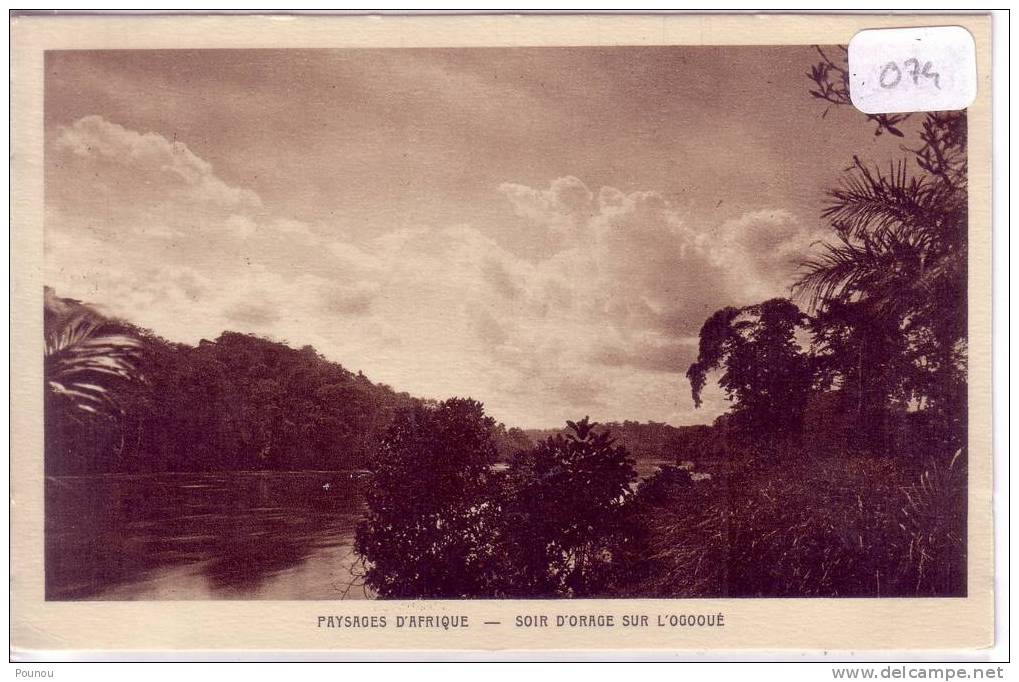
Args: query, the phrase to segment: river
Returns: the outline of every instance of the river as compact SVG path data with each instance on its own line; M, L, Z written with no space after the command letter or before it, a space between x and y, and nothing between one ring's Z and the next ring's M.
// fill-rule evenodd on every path
M47 477L46 486L46 589L47 599L152 600L245 599L279 600L365 598L365 590L352 584L353 536L364 502L356 474L345 472L230 472L218 473Z
M216 473L74 476L46 477L46 595L49 600L190 600L219 599L310 600L363 599L370 596L354 575L357 557L353 550L354 533L363 508L362 481L357 472L227 472ZM637 462L641 478L656 471L658 462Z

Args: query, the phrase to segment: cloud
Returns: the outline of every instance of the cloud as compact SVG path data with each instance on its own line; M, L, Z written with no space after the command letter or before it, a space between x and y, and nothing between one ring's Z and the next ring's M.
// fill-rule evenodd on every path
M232 215L224 221L223 226L232 234L241 239L247 239L252 237L256 234L258 226L254 221L244 216L236 215Z
M697 345L695 340L691 337L675 341L661 340L657 343L651 342L637 342L628 347L608 345L595 349L591 357L594 362L611 367L630 367L648 371L676 374L683 373L697 355Z
M264 334L300 345L311 344L331 358L411 394L434 398L466 394L482 400L500 420L525 426L551 425L586 413L600 419L647 418L683 423L707 420L714 415L693 411L683 373L696 354L696 335L704 319L722 305L748 303L779 292L788 282L783 270L809 241L812 234L783 209L754 210L721 224L695 221L657 192L591 188L575 176L559 177L540 189L506 182L491 194L493 226L431 222L402 225L354 239L341 223L309 223L276 213L251 190L231 184L184 144L152 133L139 133L97 117L87 117L55 131L47 158L46 279L61 294L91 301L170 338L194 343L227 329ZM550 248L528 258L509 248L500 230L516 223L536 234L553 235Z
M643 191L626 193L614 188L604 188L594 193L574 177L553 181L547 190L535 190L516 185L508 194L515 211L550 230L563 231L566 218L571 237L561 248L537 266L535 287L549 309L561 313L572 308L573 314L627 337L650 332L675 337L696 333L703 318L735 295L724 266L713 256L710 243L689 226L679 211L656 192Z
M474 311L472 315L474 328L479 340L490 347L494 347L504 343L510 339L509 335L502 323L496 317L492 312L484 309L479 309Z
M523 294L523 290L521 284L513 279L507 266L495 258L488 258L483 261L482 268L482 274L485 280L500 296L508 301L519 300Z
M100 159L110 165L148 174L164 190L184 192L192 199L226 206L243 207L261 207L261 199L252 190L231 186L215 175L210 163L198 157L183 142L171 141L156 133L138 133L106 120L98 115L82 117L69 126L61 127L54 143L54 150L68 152L80 158Z
M594 192L575 177L567 177L552 181L546 190L506 184L500 187L516 214L557 233L570 235L560 249L535 267L529 290L534 300L531 308L562 319L562 345L580 347L593 366L615 370L680 375L695 357L700 326L712 312L726 305L744 305L787 293L796 264L819 234L803 226L788 210L758 209L719 224L693 222L659 193L649 191L625 192L608 186Z
M585 223L594 208L592 201L594 196L585 184L578 178L571 176L554 179L547 190L542 190L515 183L503 183L497 188L510 202L515 212L521 217L538 222L552 230L563 233L572 233Z
M378 286L369 282L361 281L349 286L344 286L336 284L327 287L324 291L324 300L322 308L327 315L354 316L367 316L371 311L373 303L378 295Z
M731 265L746 299L761 300L774 296L788 296L798 268L813 243L828 236L828 230L817 223L803 223L788 211L781 209L760 209L747 212L735 219L726 221L719 227L712 251L717 262Z
M259 302L241 301L229 307L224 313L226 319L232 322L241 324L247 327L265 328L279 321L280 313L268 302Z

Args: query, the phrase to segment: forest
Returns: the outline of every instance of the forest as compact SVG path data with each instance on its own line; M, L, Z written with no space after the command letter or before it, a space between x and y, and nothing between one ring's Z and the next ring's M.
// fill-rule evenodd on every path
M168 341L125 321L107 319L86 303L61 297L49 287L45 290L48 327L68 330L78 324L89 339L125 339L129 345L123 349L132 366L132 380L116 380L116 408L111 416L112 398L99 392L83 402L68 400L67 392L48 392L46 459L48 474L234 471L342 471L363 469L396 412L421 404L434 406L437 402L415 398L328 360L309 345L299 349L255 335L227 332L193 346ZM605 424L636 459L664 460L703 452L700 445L706 426L674 427L667 424L630 422ZM508 462L516 452L530 448L537 442L562 430L524 430L493 422L491 432L500 462Z
M683 427L629 421L599 425L582 415L555 430L529 431L494 422L477 400L459 396L440 401L418 399L327 360L314 350L232 332L194 346L170 342L124 321L107 319L86 304L46 291L46 471L50 474L180 471L367 470L365 514L357 531L358 579L380 598L690 597L849 597L966 595L967 179L965 111L865 116L876 134L902 138L903 157L888 168L854 157L841 185L830 190L823 214L831 234L802 265L788 297L719 309L703 320L695 363L676 371L677 391L685 383L696 406L708 382L718 382L731 407L710 425ZM812 68L810 95L831 108L849 104L845 68L820 50L821 61ZM667 460L655 475L638 478L637 459Z

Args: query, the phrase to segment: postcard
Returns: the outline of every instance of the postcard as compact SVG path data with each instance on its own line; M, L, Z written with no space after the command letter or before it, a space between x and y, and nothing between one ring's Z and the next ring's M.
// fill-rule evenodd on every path
M350 656L377 653L635 652L976 650L994 643L990 357L990 17L983 15L856 15L438 16L19 16L12 18L12 372L11 453L12 655L23 660L158 655Z

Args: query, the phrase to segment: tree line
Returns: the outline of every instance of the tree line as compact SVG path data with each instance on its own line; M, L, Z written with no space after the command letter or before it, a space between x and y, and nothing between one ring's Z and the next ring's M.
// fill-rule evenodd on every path
M435 402L397 391L326 359L310 345L295 350L286 343L232 331L194 345L171 342L123 320L109 319L88 305L45 289L47 340L46 469L50 474L234 471L362 470L398 411ZM683 435L692 428L630 422L610 424L636 458L670 459L683 449ZM491 429L499 463L559 430L525 430L493 421Z
M423 402L327 360L309 346L298 349L257 336L228 332L194 346L171 342L123 321L106 319L87 306L47 291L47 322L49 343L46 418L46 468L49 473L87 473L250 470L342 470L363 468L368 455L396 411ZM59 366L56 357L78 358L94 347L105 350L108 362L120 363L116 370L92 364ZM60 381L59 372L71 373Z

